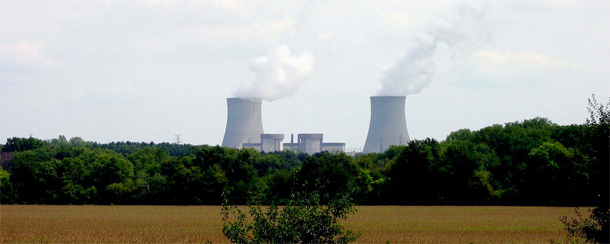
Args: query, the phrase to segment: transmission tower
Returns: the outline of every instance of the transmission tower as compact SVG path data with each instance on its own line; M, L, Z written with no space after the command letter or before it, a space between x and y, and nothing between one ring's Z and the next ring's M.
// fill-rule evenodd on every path
M181 144L180 139L181 134L177 134L176 136L175 134L176 140L176 144Z

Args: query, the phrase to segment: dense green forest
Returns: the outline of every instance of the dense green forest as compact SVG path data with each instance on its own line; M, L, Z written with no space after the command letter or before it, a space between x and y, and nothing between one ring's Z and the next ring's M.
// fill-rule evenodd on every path
M121 142L105 144L84 141L80 138L67 139L62 136L56 139L44 141L36 138L9 138L1 148L0 171L2 203L33 204L222 204L224 191L234 203L244 203L253 197L262 202L284 202L294 192L316 190L327 195L351 194L357 204L442 205L551 205L556 206L597 205L599 200L608 199L608 124L596 127L594 121L586 124L561 126L541 117L528 120L491 126L475 131L464 129L453 132L443 141L431 139L410 141L409 145L392 147L383 153L352 156L324 152L313 155L291 152L262 153L249 149L238 150L213 146Z
M582 125L556 125L544 117L486 127L476 131L464 129L453 132L442 142L432 139L414 140L403 146L395 146L382 153L351 156L326 152L310 155L292 151L263 153L250 149L239 150L214 146L120 142L104 144L85 141L78 137L68 139L63 136L45 141L34 138L8 138L5 144L0 146L0 186L2 203L35 204L221 204L225 198L240 205L254 199L263 203L284 203L296 193L316 192L323 196L351 196L357 204L440 205L508 205L597 206L608 209L609 177L610 105L598 104L594 97L589 103L590 118Z

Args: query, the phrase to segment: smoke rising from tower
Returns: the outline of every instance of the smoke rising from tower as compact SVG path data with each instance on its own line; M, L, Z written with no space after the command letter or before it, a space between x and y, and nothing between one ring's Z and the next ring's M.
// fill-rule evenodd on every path
M405 96L419 93L430 84L435 74L436 70L434 58L442 45L443 49L450 52L454 58L458 56L467 56L485 43L490 39L492 26L489 21L485 19L486 15L486 4L483 4L477 8L465 5L459 6L456 16L452 19L438 19L427 26L425 30L412 38L410 47L403 53L397 56L397 58L383 67L383 73L380 80L382 85L381 89L377 93L378 96Z
M303 53L297 56L292 54L288 46L282 45L269 50L267 55L253 59L250 63L250 69L256 76L254 80L245 83L236 91L235 96L240 98L255 97L261 98L267 101L273 101L283 97L294 95L299 89L302 83L310 77L314 69L315 60L309 53Z

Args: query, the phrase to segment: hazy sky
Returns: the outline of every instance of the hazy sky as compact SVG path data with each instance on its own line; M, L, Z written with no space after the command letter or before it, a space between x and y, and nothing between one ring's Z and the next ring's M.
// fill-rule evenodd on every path
M605 104L610 93L610 1L530 0L502 1L347 1L133 0L74 0L56 1L0 0L0 138L32 136L43 139L81 136L84 140L103 142L118 141L173 142L177 133L185 143L214 145L222 143L227 115L226 98L251 90L265 92L275 89L271 99L263 102L263 125L266 133L316 133L323 133L326 142L346 142L348 148L364 146L370 119L369 97L386 91L408 94L406 108L408 130L412 139L436 138L443 141L450 132L463 128L476 130L489 125L522 120L541 116L561 125L585 122L587 101L593 93ZM258 82L267 87L255 89L250 87Z

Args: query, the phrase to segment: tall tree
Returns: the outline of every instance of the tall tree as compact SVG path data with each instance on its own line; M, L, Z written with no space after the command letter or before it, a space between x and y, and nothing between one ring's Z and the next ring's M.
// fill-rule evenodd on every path
M609 192L610 182L609 177L610 171L609 167L610 163L610 99L605 106L597 101L594 95L588 101L589 105L588 109L590 116L586 121L588 128L589 145L590 151L589 153L592 161L592 176L592 181L597 189L599 206L602 209L609 210Z
M384 193L384 198L391 204L433 204L438 203L441 182L438 179L438 165L440 145L436 140L428 138L424 140L411 140L408 144L398 156L395 160L391 161L387 173L388 178L385 185L387 189Z
M31 150L39 148L44 146L44 142L42 140L30 137L31 138L20 138L15 137L11 138L8 138L6 143L2 148L2 152L19 152Z
M325 199L326 195L332 199L346 194L350 194L358 188L356 180L360 172L352 157L348 156L345 153L335 154L327 152L322 152L307 157L303 163L301 170L297 173L296 182L299 190L310 192L318 191L323 198L322 202L327 202L331 199Z

